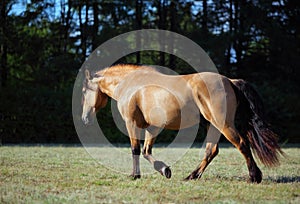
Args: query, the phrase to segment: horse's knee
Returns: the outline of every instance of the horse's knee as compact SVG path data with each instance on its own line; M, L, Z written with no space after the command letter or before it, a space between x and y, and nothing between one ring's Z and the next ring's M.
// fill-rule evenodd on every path
M132 151L132 155L140 155L141 153L141 151L139 147L134 147L130 150Z
M152 155L152 146L150 145L146 145L143 149L142 153L145 158L146 158L151 155Z

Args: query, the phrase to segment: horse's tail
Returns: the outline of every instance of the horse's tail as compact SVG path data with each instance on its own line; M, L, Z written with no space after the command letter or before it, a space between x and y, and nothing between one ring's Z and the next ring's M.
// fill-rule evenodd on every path
M245 81L240 79L231 80L234 86L233 87L236 93L239 104L238 106L237 113L238 114L243 114L248 112L250 114L241 115L241 117L248 115L246 119L247 121L243 120L241 125L244 126L243 128L247 136L246 141L250 142L250 146L254 151L254 152L263 164L267 166L274 166L279 164L279 160L278 156L283 153L281 150L277 140L278 140L278 136L270 129L268 124L264 121L264 110L262 101L259 95L251 85ZM245 137L244 133L241 137ZM244 109L242 113L241 109Z

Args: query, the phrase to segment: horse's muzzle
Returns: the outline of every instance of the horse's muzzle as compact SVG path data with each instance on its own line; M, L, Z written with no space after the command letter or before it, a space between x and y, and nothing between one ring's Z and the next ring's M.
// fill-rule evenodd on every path
M87 125L91 125L93 124L96 117L96 115L95 108L94 108L90 111L88 111L82 114L82 118L81 118L84 124Z
M88 126L89 125L93 125L94 121L95 121L96 115L95 113L93 113L86 115L82 116L82 120L84 124L84 125Z
M85 125L89 125L90 123L90 121L88 117L84 117L83 115L82 120L84 124Z

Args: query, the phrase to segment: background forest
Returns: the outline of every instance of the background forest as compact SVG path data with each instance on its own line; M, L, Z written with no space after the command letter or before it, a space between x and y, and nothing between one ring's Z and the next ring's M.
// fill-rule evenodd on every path
M201 46L209 55L216 65L220 73L232 78L242 78L249 81L259 92L263 99L269 121L280 135L281 142L300 142L299 136L300 128L298 123L300 118L299 88L300 48L300 1L296 0L207 0L197 1L181 0L177 1L169 0L101 1L73 0L1 0L0 11L0 143L59 143L79 143L73 124L71 107L73 84L81 66L91 52L105 41L125 32L147 28L169 30L186 36ZM144 51L123 57L119 62L150 64L166 66L182 74L193 72L186 63L174 56L158 52ZM102 128L109 137L110 141L120 143L129 141L115 128L109 104L99 115L99 120L106 120L105 124ZM161 143L170 141L172 133L166 132L170 137L157 138ZM203 138L203 132L199 131L198 142Z

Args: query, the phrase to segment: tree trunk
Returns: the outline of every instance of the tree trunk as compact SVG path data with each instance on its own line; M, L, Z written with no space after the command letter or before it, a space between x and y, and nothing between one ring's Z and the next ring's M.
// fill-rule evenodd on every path
M158 28L164 30L166 30L166 21L167 11L166 4L166 0L159 0L158 3L158 13L159 19ZM163 52L165 49L164 44L165 40L165 36L163 34L161 37L160 35L161 48L160 46L161 53L160 51L159 64L161 66L165 66L165 53Z
M226 57L225 74L229 74L230 70L231 62L231 51L232 47L233 31L233 23L234 25L233 18L233 3L232 1L234 0L230 0L229 3L229 37L227 50Z
M170 9L170 31L175 32L177 31L176 24L176 5L173 0L172 2L171 0ZM176 59L174 55L170 54L169 55L169 68L174 69L175 69L175 59ZM172 52L174 49L173 42L171 42L169 43L171 47L169 48ZM171 40L173 39L168 39Z
M9 6L7 3L7 1L3 1L0 9L1 15L1 21L0 19L1 25L1 29L2 41L0 46L1 63L0 71L1 79L0 77L1 83L1 87L5 87L7 84L9 69L8 71L7 60L7 52L8 48L7 43L7 27L6 29L7 23L7 16L12 6L12 4ZM6 7L10 6L9 7L9 8Z
M98 46L97 39L99 24L99 17L98 19L99 12L98 3L95 1L92 6L93 6L93 15L94 21L93 25L92 42L92 49L95 50Z
M203 0L203 4L202 2L203 8L203 12L202 27L204 35L204 37L207 37L208 35L208 15L207 4L207 0Z
M8 73L7 60L7 46L5 42L4 42L2 46L1 44L1 71L0 69L1 77L1 86L4 87L6 86L8 77Z
M85 18L85 22L83 25L82 18L82 9L83 5L81 4L79 4L79 16L80 32L81 45L82 55L82 62L84 62L86 58L87 48L87 33L88 17L88 2L86 2Z
M236 65L239 71L240 68L240 65L242 53L241 40L241 35L242 31L240 13L240 7L239 0L235 0L234 3L235 14L234 19L234 39L235 37L234 44L233 44L236 54Z
M64 44L64 53L67 53L67 48L69 41L69 32L71 25L70 26L71 22L71 15L72 1L70 0L68 0L68 8L66 22L65 32L64 41L65 41Z
M143 0L136 0L136 5L135 3L136 9L135 7L136 11L136 29L138 30L142 29L142 12ZM141 37L139 32L138 31L136 38L136 48L139 50L141 47ZM136 63L139 64L141 63L141 55L139 51L137 52L136 53Z

